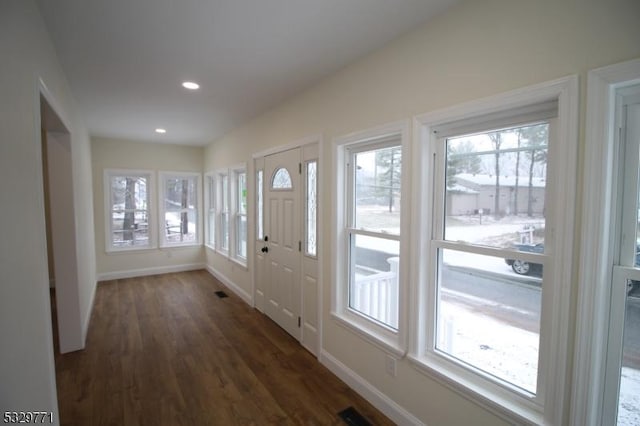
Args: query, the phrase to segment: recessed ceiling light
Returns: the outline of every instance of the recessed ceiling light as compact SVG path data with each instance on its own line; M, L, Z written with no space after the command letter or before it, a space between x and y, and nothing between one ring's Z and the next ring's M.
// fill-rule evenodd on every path
M183 87L190 90L196 90L200 88L200 85L194 82L188 81L186 81L182 83L182 85Z
M166 133L166 129L161 128L157 128L156 127L155 132L160 134L164 134Z

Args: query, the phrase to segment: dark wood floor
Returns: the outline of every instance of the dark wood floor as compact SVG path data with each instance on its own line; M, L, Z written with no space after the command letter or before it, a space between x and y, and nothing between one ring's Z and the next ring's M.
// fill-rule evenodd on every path
M344 425L336 413L352 405L373 424L383 425L391 422L326 369L291 337L262 314L246 305L205 271L182 273L111 281L99 283L85 351L56 356L57 383L61 423L65 425L226 425L299 424ZM226 290L230 297L221 299L213 293L218 290Z

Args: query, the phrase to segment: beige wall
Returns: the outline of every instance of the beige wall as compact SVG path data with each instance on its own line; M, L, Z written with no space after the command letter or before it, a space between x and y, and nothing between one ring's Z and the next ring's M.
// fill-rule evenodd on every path
M250 160L251 154L271 147L287 144L309 135L320 134L324 136L322 178L326 194L332 194L331 179L335 165L330 164L331 140L338 136L453 105L573 74L579 75L581 83L581 113L580 146L584 143L585 80L589 69L640 57L640 3L636 0L598 0L570 1L544 0L532 2L503 0L468 0L421 28L335 74L309 90L289 100L211 144L206 150L205 169L211 170L228 165ZM406 360L399 361L397 379L384 374L384 353L335 323L329 316L331 296L331 250L326 243L321 251L324 258L323 349L329 353L403 407L429 425L498 425L501 420L411 367ZM320 213L325 225L324 242L332 240L329 227L334 209L329 195ZM250 273L236 270L228 274L244 291L250 291ZM214 254L207 257L208 264L216 268L225 268L223 260Z
M76 235L77 267L77 299L74 306L81 321L76 334L81 334L86 330L95 290L95 268L92 203L90 141L47 32L34 2L29 0L5 0L0 3L0 142L0 175L2 179L2 210L0 224L0 337L0 411L52 411L57 419L57 409L48 274L39 116L40 112L38 79L42 79L50 95L53 107L70 131L70 141Z
M156 184L153 195L156 201L152 207L152 215L158 216L158 171L191 172L203 173L203 148L173 145L164 145L99 138L92 138L92 152L95 229L97 274L99 280L128 276L143 275L200 267L204 265L203 247L156 248L148 250L106 253L105 242L105 212L104 169L129 169L154 171Z

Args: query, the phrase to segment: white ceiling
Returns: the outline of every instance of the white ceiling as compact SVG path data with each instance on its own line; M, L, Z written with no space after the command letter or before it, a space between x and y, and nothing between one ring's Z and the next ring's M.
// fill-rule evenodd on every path
M135 140L196 145L205 145L290 96L424 22L453 4L458 0L55 0L39 0L39 6L53 40L66 75L92 135ZM202 84L199 91L189 92L179 85L185 80L192 80ZM165 135L153 133L156 127L167 128Z

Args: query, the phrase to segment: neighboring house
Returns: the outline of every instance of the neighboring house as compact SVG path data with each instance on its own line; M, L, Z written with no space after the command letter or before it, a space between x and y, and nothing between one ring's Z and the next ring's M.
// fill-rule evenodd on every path
M473 174L464 173L455 175L455 184L447 190L447 210L452 215L463 215L478 214L481 208L483 214L493 214L495 205L496 183L495 176L483 174ZM518 177L517 204L516 200L516 176L501 176L499 180L500 188L499 214L504 215L514 214L517 205L517 214L528 214L529 199L531 198L531 214L536 215L544 214L545 189L546 183L545 179L537 177L532 178L530 187L528 175Z

